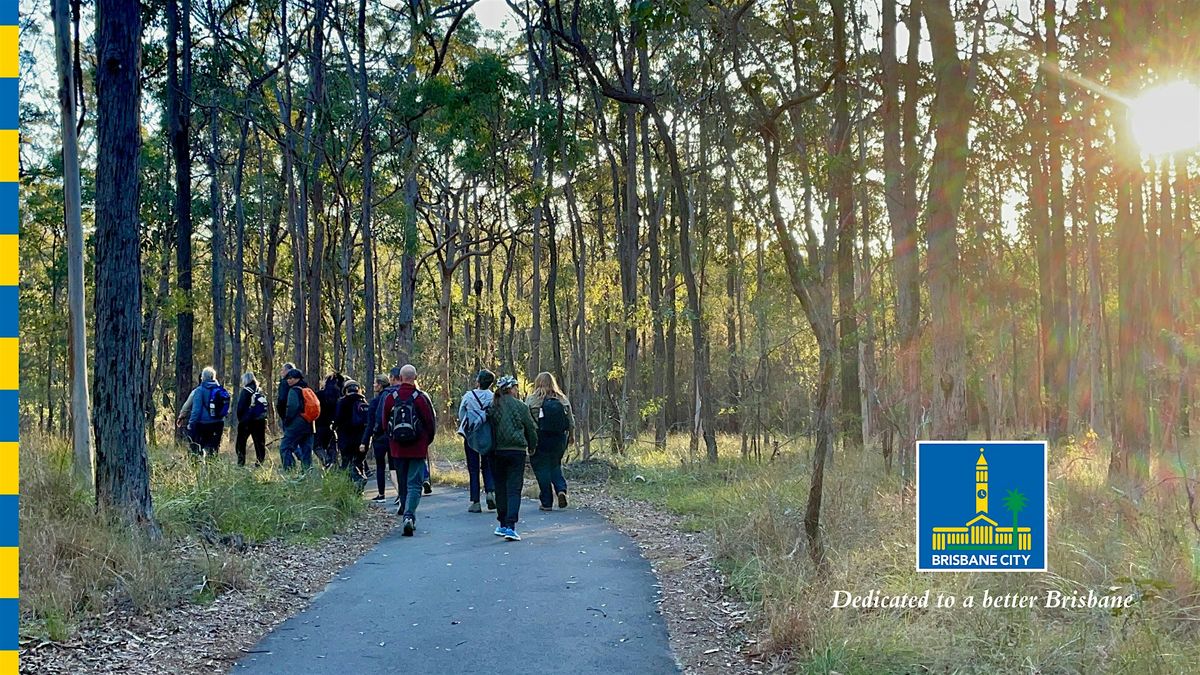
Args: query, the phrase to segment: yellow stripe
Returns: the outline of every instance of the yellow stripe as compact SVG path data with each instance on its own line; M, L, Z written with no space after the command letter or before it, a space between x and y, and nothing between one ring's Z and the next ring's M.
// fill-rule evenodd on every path
M17 182L19 178L19 136L17 130L0 130L0 182Z
M19 235L0 235L0 286L14 286L19 284ZM17 388L5 386L4 388Z
M0 78L16 78L19 74L19 40L18 25L5 25L0 27Z
M18 562L19 554L17 547L0 547L0 598L17 598L19 594L19 586L18 582L19 572L19 566Z
M0 338L0 390L15 390L19 388L19 351L17 338Z
M15 442L0 443L0 494L5 495L17 494L19 490L18 486L19 466L19 445Z
M17 651L0 651L0 675L16 675L19 671L19 656Z

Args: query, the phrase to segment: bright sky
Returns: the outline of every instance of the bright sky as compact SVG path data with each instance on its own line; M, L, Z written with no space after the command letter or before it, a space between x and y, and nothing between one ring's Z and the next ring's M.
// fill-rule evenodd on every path
M472 7L471 11L484 29L489 31L496 30L503 30L507 21L509 29L516 29L516 19L507 4L506 0L480 0Z

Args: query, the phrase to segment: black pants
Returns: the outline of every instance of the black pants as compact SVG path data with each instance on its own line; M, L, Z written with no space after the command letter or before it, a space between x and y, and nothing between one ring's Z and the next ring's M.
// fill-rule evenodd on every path
M362 434L360 429L357 434L347 433L344 441L339 438L339 450L341 454L340 468L348 473L352 479L361 486L366 480L365 454L360 454L357 442L350 439L361 438Z
M381 442L373 442L372 446L376 467L376 478L378 494L382 495L385 494L387 475L389 468L389 444L386 438Z
M315 437L314 451L320 459L324 467L328 468L332 466L336 466L338 462L338 449L337 438L332 429L328 428L323 429L318 426Z
M265 459L265 441L266 419L240 421L237 427L236 446L237 465L245 466L247 438L252 439L255 447L256 465L261 465Z
M539 486L539 499L543 507L552 507L555 492L562 493L567 492L567 484L562 471L562 461L565 453L567 437L565 433L559 434L539 434L537 451L529 460Z
M480 501L480 477L481 473L484 492L492 492L494 488L494 483L491 465L490 455L481 455L470 447L464 438L464 449L469 477L469 487L470 501L474 503Z
M524 473L527 455L525 451L495 450L490 455L493 478L496 490L497 519L502 527L514 528L518 521Z
M191 432L191 448L194 454L201 454L206 457L217 455L221 443L224 425L222 421L215 422L196 423Z

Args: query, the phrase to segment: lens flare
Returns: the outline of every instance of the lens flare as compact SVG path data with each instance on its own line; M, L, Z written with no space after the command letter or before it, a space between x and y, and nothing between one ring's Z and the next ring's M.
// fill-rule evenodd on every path
M1174 82L1149 89L1130 102L1128 107L1131 130L1136 143L1143 153L1149 155L1168 155L1200 147L1200 88L1189 82Z

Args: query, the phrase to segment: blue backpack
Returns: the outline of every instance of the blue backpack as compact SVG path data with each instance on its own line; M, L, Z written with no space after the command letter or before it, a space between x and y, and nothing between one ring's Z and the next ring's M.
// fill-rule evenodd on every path
M223 421L228 414L230 409L231 395L226 389L218 384L208 388L208 400L206 404L209 419L212 421Z
M468 409L463 422L463 434L468 445L480 455L486 455L493 449L494 439L492 425L488 417L488 411L491 406L484 406L473 390L471 393L479 404L479 409Z

